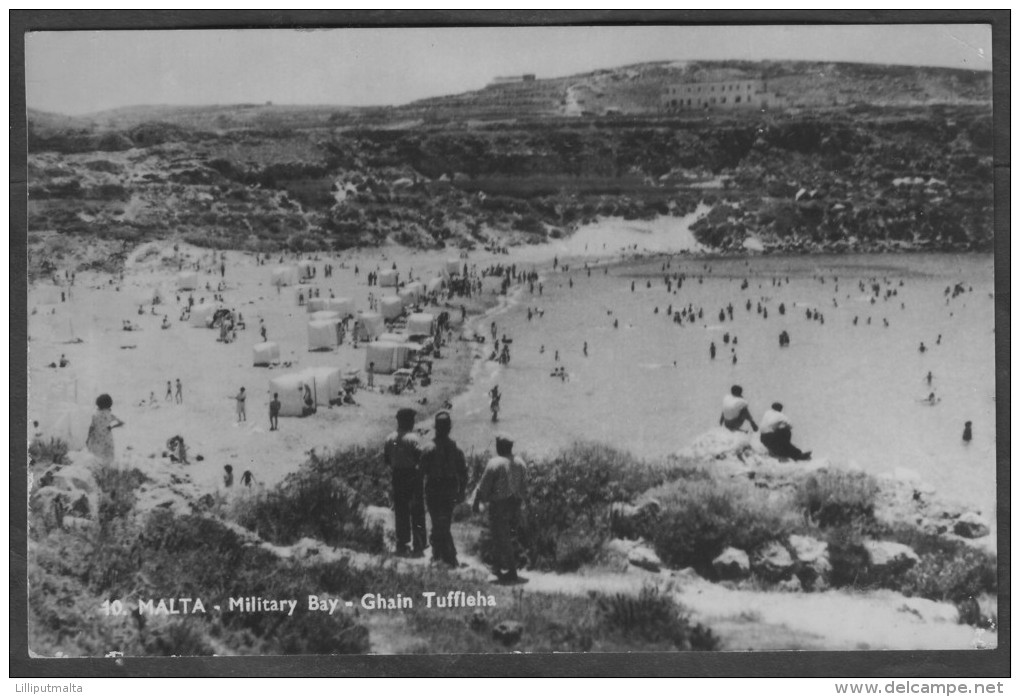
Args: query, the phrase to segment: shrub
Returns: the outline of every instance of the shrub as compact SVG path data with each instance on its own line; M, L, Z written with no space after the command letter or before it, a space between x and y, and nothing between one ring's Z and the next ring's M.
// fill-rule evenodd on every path
M729 545L750 553L773 541L783 540L798 529L799 521L785 497L753 486L707 479L699 481L684 481L668 485L648 493L660 501L662 509L655 527L647 532L659 556L667 565L679 567L691 566L704 575L711 575L711 562Z
M309 460L272 490L237 501L233 514L240 524L275 544L291 544L304 537L312 537L328 544L375 552L385 548L382 533L377 529L366 528L361 508L368 503L385 503L383 480L389 482L378 457L361 448L334 453L322 459L312 450Z
M639 461L630 455L600 444L576 443L549 461L537 463L528 470L528 500L520 531L520 541L531 566L569 572L595 559L610 534L609 506L612 502L628 500L676 475L671 470ZM483 541L483 558L487 557L486 546Z
M901 525L887 530L886 535L898 542L911 546L920 558L920 562L900 576L891 587L909 596L914 595L937 601L950 601L960 606L986 594L995 594L997 590L997 561L995 556L958 540L928 533L913 527Z
M123 517L129 514L133 508L136 498L135 492L141 484L150 481L148 477L138 469L128 469L124 470L105 465L94 470L100 494L98 521L102 524L115 518Z
M618 631L627 636L636 636L648 642L668 641L681 650L698 650L703 651L718 650L720 641L709 629L700 623L692 624L687 613L669 597L659 593L655 587L644 587L637 597L621 594L601 597L598 602L604 621L610 629Z
M46 440L37 437L30 443L28 451L31 459L34 463L41 464L67 464L66 456L69 449L66 442L57 438L50 438Z
M807 478L798 490L796 500L797 507L823 528L828 527L870 522L874 520L875 501L878 491L878 485L873 477L864 473L835 470L821 472Z

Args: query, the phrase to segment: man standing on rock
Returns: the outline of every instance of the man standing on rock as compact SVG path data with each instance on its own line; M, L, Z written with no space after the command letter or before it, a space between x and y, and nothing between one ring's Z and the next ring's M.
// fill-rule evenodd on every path
M414 433L415 409L403 408L397 411L397 430L387 437L384 448L384 459L392 474L393 498L398 556L408 556L408 542L412 543L411 557L423 557L426 544L426 532L423 484L421 465L422 445L418 435Z
M512 583L519 580L514 542L518 532L520 509L526 498L526 465L522 459L513 455L513 441L507 436L501 435L496 438L497 455L488 461L474 495L472 510L478 512L480 503L487 503L493 551L493 572L499 581Z
M425 498L431 520L432 561L443 562L454 568L458 566L457 554L451 532L454 507L465 498L468 474L464 454L449 436L452 429L452 421L448 411L440 411L435 418L435 434L433 442L425 445L422 460Z

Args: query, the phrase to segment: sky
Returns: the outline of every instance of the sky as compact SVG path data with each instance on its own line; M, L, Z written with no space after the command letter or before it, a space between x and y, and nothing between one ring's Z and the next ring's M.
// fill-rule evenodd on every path
M26 102L30 108L72 115L143 104L199 105L273 102L277 104L390 105L482 88L496 76L532 73L542 79L654 60L767 59L886 63L991 70L991 25L818 25L814 26L700 27L661 26L629 27L535 27L193 30L38 32L26 34Z

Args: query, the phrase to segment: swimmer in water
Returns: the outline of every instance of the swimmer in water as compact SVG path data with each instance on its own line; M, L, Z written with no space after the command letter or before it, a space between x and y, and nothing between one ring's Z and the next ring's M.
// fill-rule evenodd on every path
M962 438L965 443L971 442L972 438L972 422L966 420L963 433Z

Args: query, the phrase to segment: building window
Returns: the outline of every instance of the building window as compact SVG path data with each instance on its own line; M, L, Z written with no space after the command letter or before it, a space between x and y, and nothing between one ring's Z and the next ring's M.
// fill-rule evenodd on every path
M735 98L735 103L740 103L741 101L741 96L739 95L738 94Z
M720 101L724 104L726 103L727 99L726 97L722 97Z

